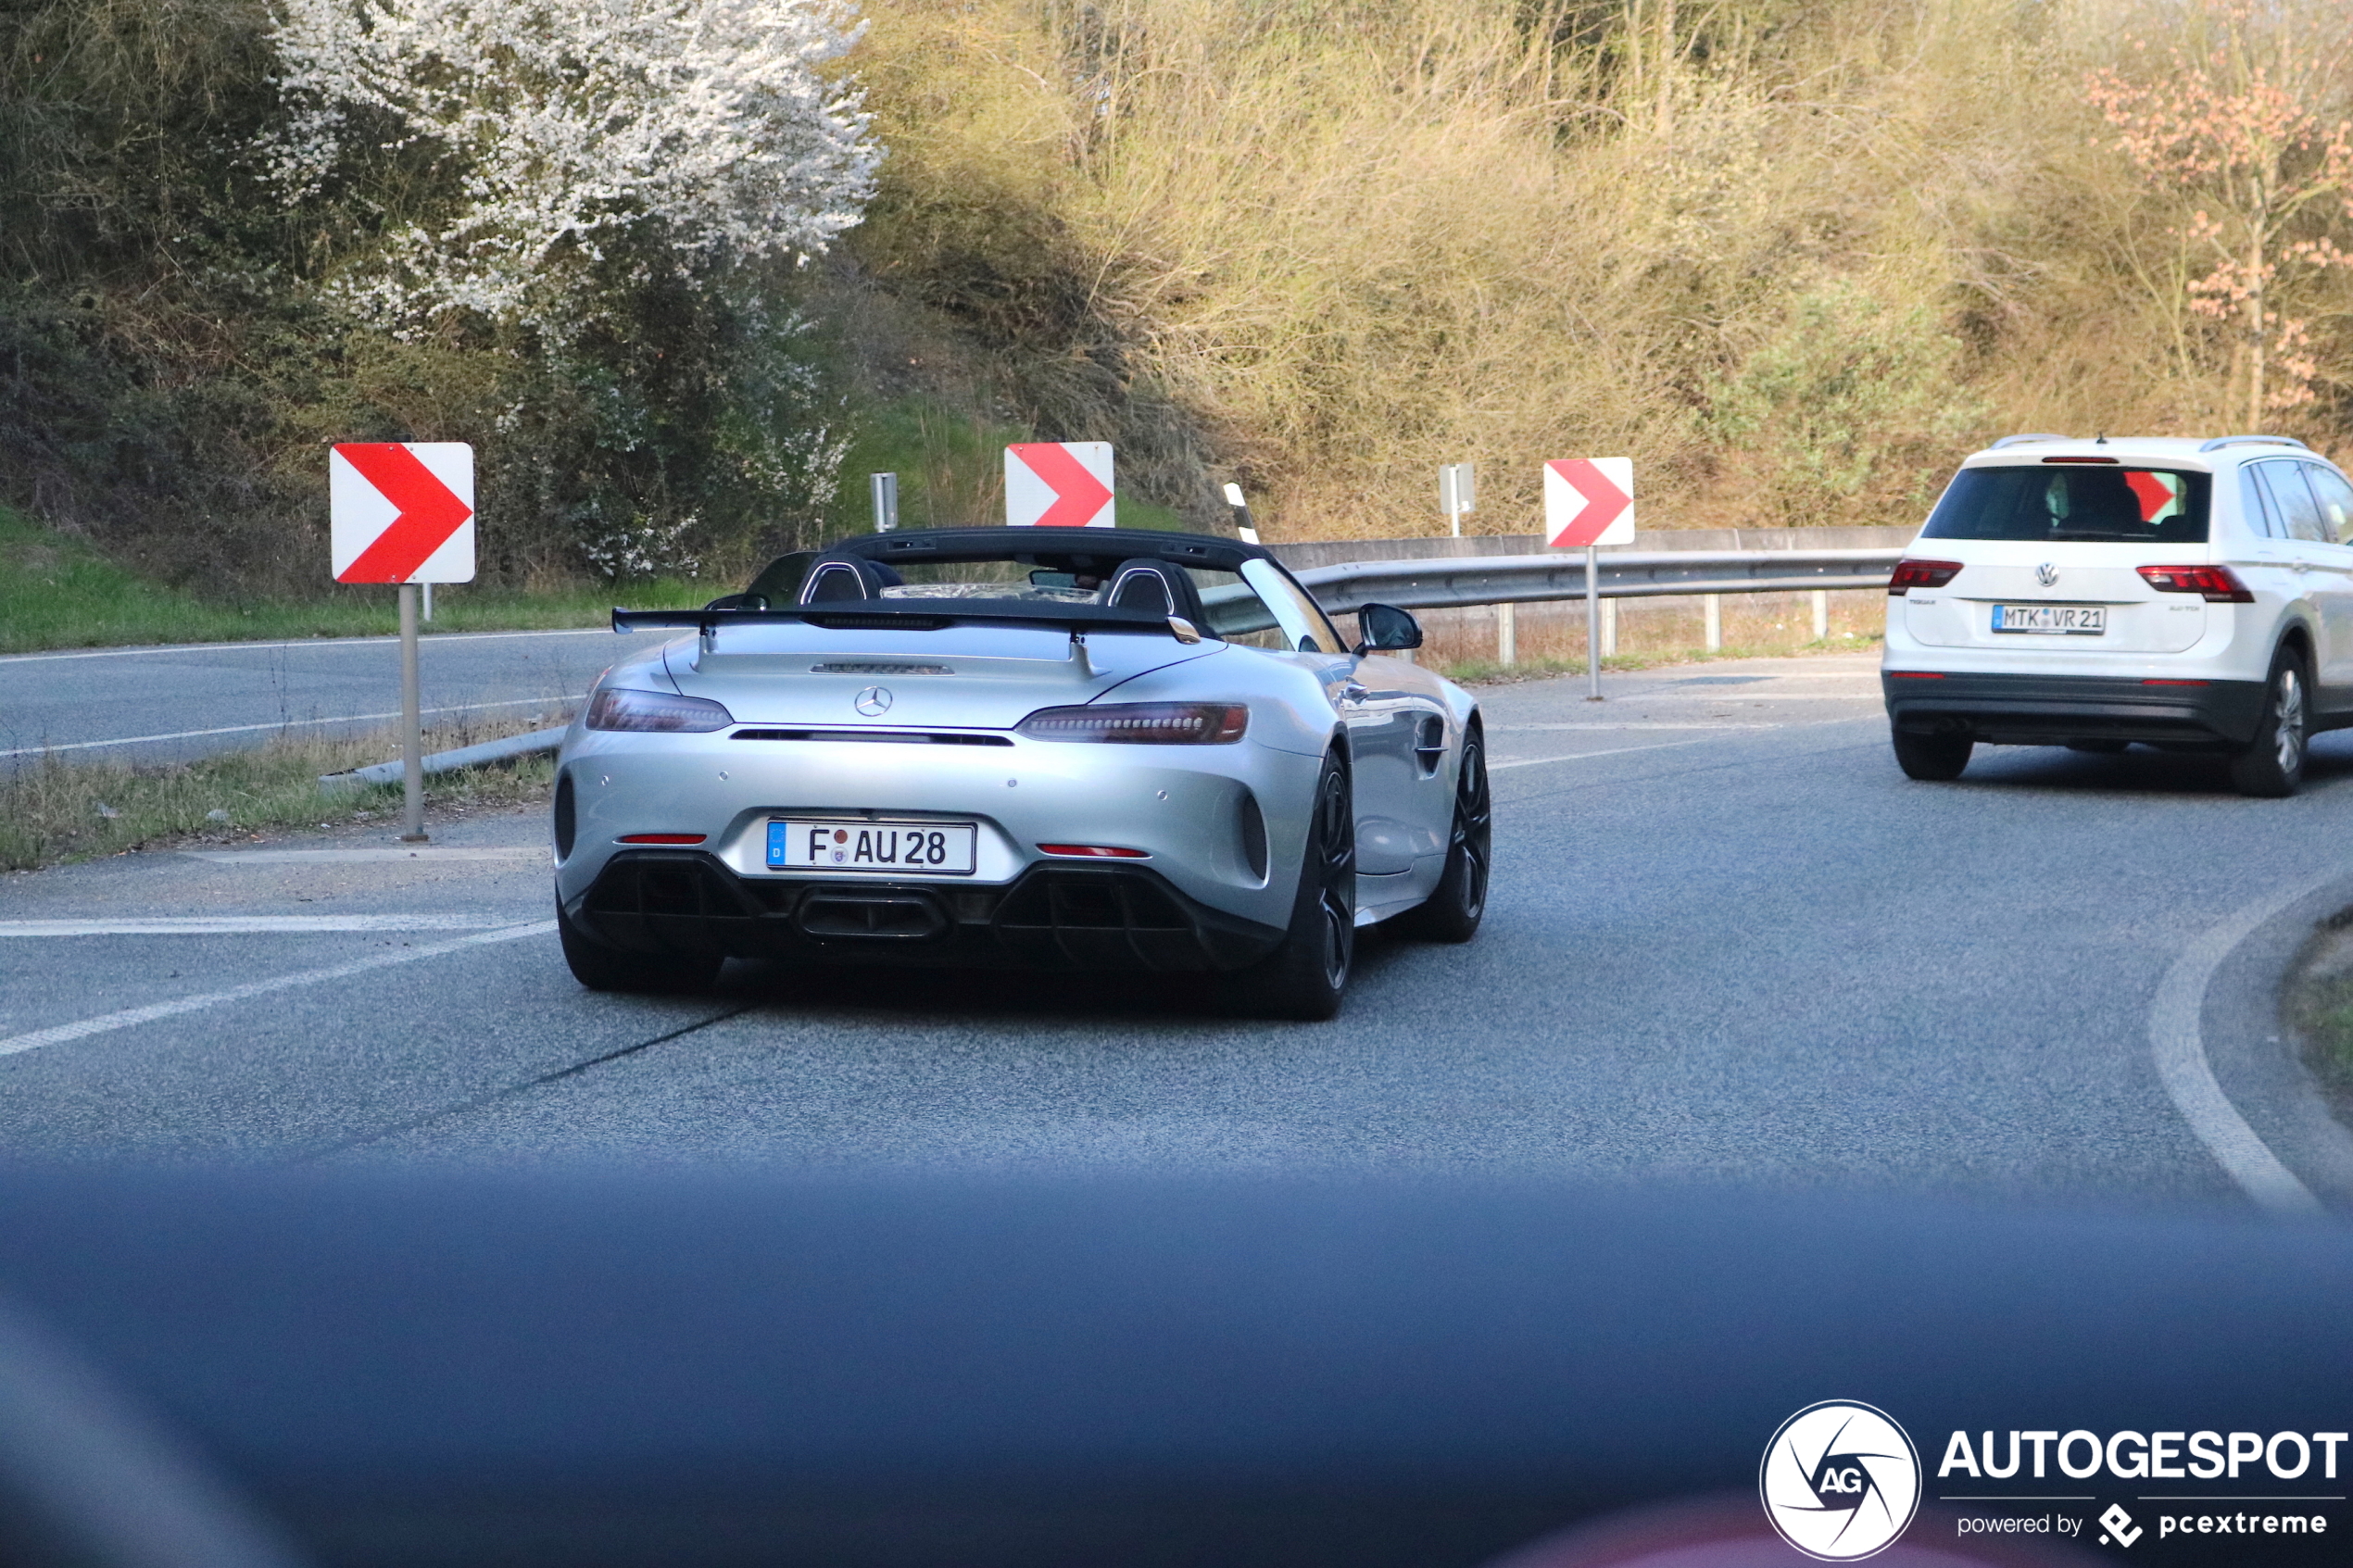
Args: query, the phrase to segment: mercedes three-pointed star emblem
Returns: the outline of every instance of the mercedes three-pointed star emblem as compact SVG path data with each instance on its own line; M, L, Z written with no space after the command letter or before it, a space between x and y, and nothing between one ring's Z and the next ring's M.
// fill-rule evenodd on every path
M888 710L893 701L892 695L886 687L871 686L861 691L854 700L854 707L860 714L870 717L879 716Z

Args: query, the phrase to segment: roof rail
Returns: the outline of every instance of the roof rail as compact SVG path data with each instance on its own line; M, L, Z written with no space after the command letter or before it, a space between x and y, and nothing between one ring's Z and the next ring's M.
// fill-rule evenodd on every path
M1992 442L1990 449L1999 449L2020 444L2070 440L2074 438L2062 434L2046 433L2011 434Z
M2276 435L2254 434L2240 434L2214 438L2202 442L2197 450L2202 453L2238 444L2264 444L2284 445L2307 450L2311 450L2306 444L2295 438Z

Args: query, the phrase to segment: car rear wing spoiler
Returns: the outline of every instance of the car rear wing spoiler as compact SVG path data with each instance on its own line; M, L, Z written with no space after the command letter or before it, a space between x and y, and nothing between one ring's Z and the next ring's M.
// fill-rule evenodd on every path
M900 600L842 600L777 608L718 608L659 610L611 609L611 625L615 633L668 628L698 630L707 642L721 627L784 623L805 623L834 630L935 631L960 624L1025 625L1068 631L1074 637L1090 630L1164 631L1184 642L1199 642L1204 634L1182 618L1108 606L1000 600L942 598Z

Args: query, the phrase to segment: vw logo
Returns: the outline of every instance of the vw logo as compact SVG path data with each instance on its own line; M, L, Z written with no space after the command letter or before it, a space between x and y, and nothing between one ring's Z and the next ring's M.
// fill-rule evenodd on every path
M2048 587L2055 585L2058 579L2059 573L2053 564L2046 562L2038 565L2035 569L2035 578L2042 586Z
M1851 1562L1873 1556L1895 1541L1911 1523L1919 1500L1922 1466L1909 1437L1893 1419L1872 1406L1850 1401L1824 1401L1792 1415L1769 1441L1760 1470L1760 1493L1769 1521L1786 1542L1808 1557L1826 1562Z
M854 700L854 707L860 714L870 717L879 716L889 709L893 701L892 695L887 688L873 686L861 691Z

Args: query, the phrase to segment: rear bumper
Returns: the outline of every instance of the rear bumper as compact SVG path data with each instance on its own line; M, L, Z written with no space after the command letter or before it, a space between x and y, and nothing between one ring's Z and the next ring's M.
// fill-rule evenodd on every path
M2260 718L2266 684L2259 681L2212 681L2195 684L2156 684L2133 678L1947 672L1928 679L1882 673L1882 687L1892 725L1908 733L1965 734L1984 744L2041 745L2081 739L2109 739L2208 747L2241 746L2252 741Z
M613 856L565 912L591 937L616 948L641 953L692 952L792 961L916 966L1189 972L1237 970L1268 954L1283 938L1283 931L1218 910L1187 896L1156 872L1141 867L1040 863L1003 886L950 886L923 883L756 880L740 877L714 856L697 851L623 851Z

